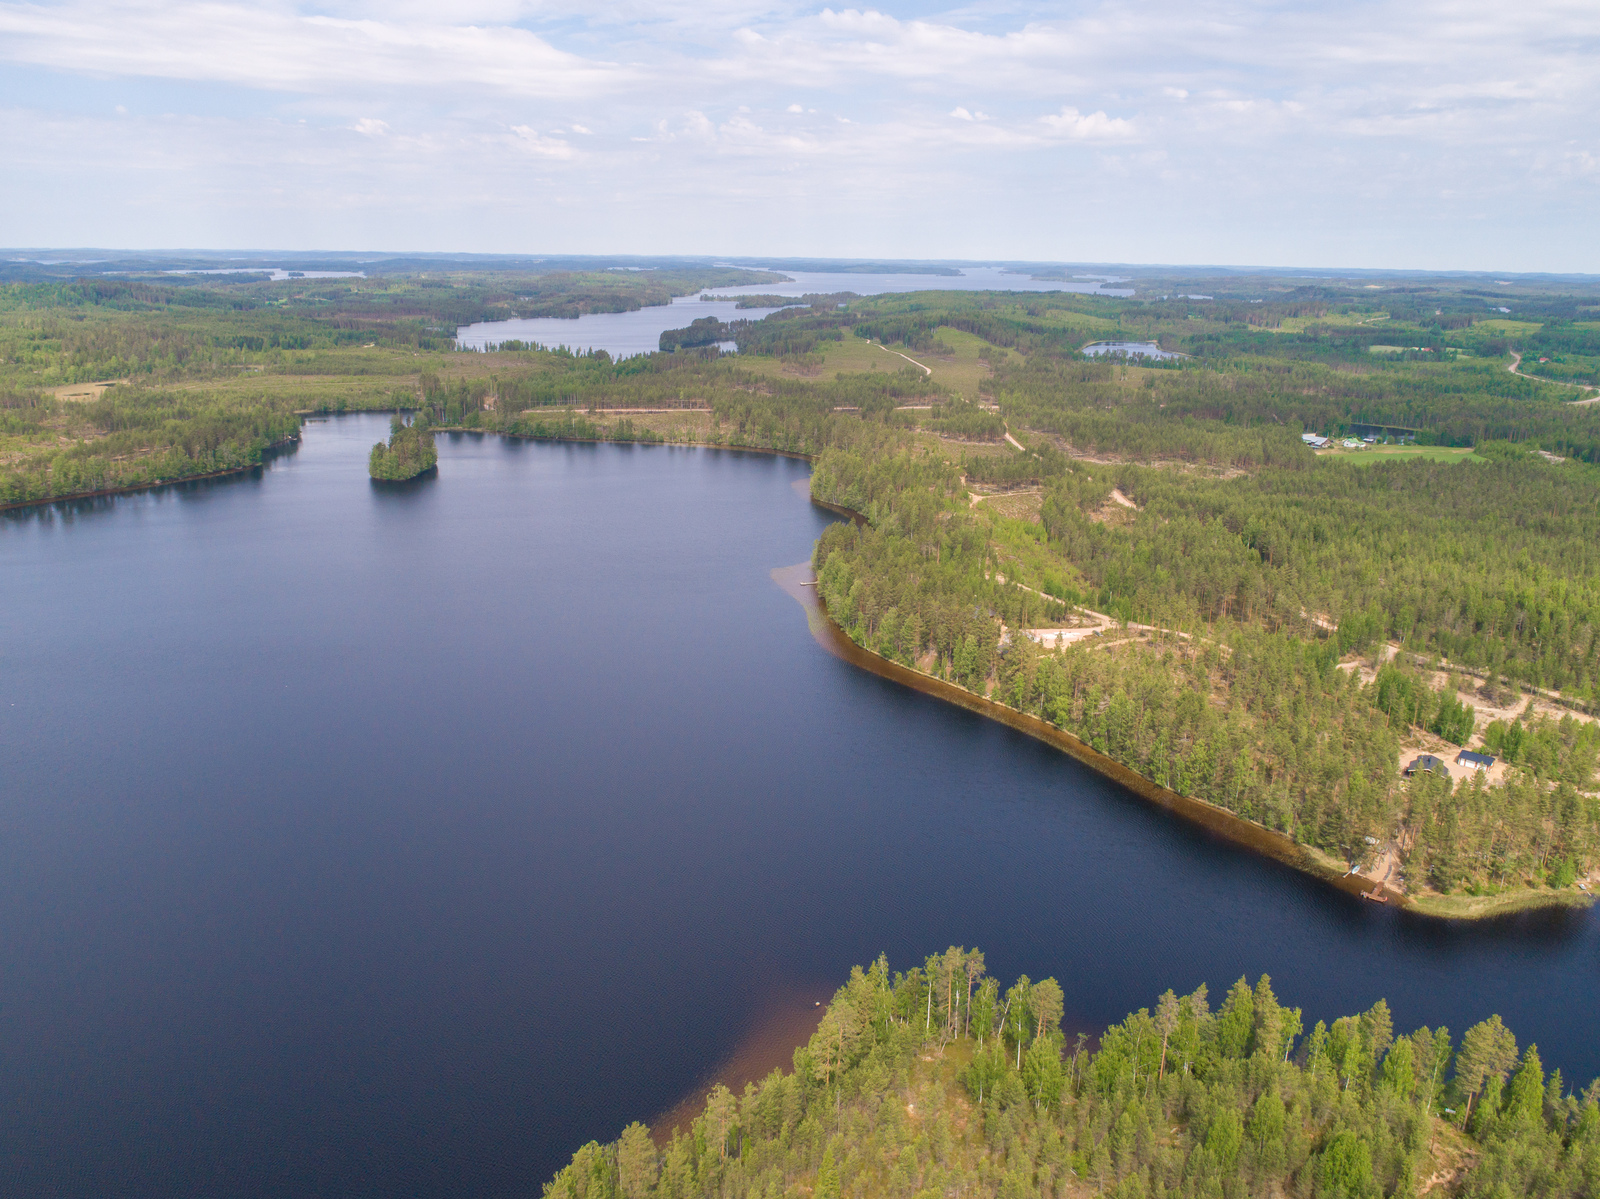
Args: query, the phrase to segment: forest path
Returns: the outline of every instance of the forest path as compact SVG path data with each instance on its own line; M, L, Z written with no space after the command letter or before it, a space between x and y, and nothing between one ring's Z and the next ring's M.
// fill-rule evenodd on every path
M1401 879L1403 865L1399 846L1393 840L1382 843L1375 851L1372 862L1364 868L1350 872L1357 877L1368 879L1378 886L1387 886L1404 895L1406 889Z
M1095 620L1098 624L1067 629L1053 628L1016 630L1023 635L1048 647L1064 646L1110 629L1169 636L1177 639L1214 644L1209 638L1198 637L1187 632L1134 622L1122 622L1118 617L1093 610L1081 605L1067 605L1075 612ZM990 578L1003 584L1009 584L1053 602L1065 602L1045 592L1008 579L1003 573L995 572Z
M933 372L931 368L900 352L891 350L879 343L878 347L885 352L898 356L915 366L923 370L927 376L931 376Z

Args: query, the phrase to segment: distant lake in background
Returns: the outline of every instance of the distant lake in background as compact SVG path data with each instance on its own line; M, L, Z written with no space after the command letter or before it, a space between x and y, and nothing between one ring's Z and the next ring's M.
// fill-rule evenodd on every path
M1099 278L1037 279L1028 274L1008 271L999 267L965 267L953 275L902 273L799 272L741 262L748 269L766 269L789 275L792 283L747 285L742 287L709 289L714 295L769 294L798 297L807 294L827 294L853 292L861 296L934 290L1088 293L1117 297L1132 296L1133 288L1115 288L1115 281Z
M1315 1023L1389 999L1398 1030L1446 1023L1455 1035L1493 1012L1579 1086L1600 1070L1600 924L1592 912L1538 912L1475 925L1426 921L1343 894L1181 821L1023 734L851 666L824 651L770 571L804 561L832 516L806 500L807 464L775 456L689 448L532 443L471 434L441 435L437 478L375 487L364 467L389 418L357 415L308 422L301 446L253 474L0 514L0 1148L8 1194L63 1196L531 1196L579 1145L665 1111L753 1039L783 1052L850 969L884 951L900 971L953 943L984 948L993 974L1059 978L1071 1030L1095 1031L1160 995L1271 973L1278 996Z
M538 318L483 322L461 327L456 335L458 345L479 350L508 341L520 341L553 349L564 347L576 353L603 349L616 359L659 351L661 333L688 326L694 320L713 315L723 322L739 319L761 319L777 308L738 309L737 300L703 301L696 295L674 298L669 305L651 306L628 312L586 314L576 318Z
M601 348L617 358L658 351L661 333L688 326L693 320L715 315L719 320L761 319L776 309L739 309L736 301L742 295L775 295L798 298L806 294L832 294L849 291L864 295L931 290L1004 290L1024 292L1068 292L1121 296L1132 295L1132 290L1103 287L1095 280L1040 280L994 267L965 268L960 275L827 273L783 271L793 282L706 290L706 295L731 297L725 300L701 300L699 295L674 298L670 305L647 307L632 312L587 314L576 318L542 318L481 322L458 329L457 344L476 349L513 340L582 352Z
M1156 343L1144 342L1111 341L1091 343L1082 347L1081 352L1088 357L1115 357L1131 359L1144 358L1155 360L1171 360L1188 356L1175 352L1164 350Z

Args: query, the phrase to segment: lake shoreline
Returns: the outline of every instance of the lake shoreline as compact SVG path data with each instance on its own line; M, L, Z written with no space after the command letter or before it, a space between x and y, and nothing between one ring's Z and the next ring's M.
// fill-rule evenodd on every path
M693 441L639 440L604 437L591 438L543 436L495 429L464 426L433 426L430 432L490 435L526 441L564 442L578 444L608 444L654 446L675 446L763 453L810 462L814 456L801 452L750 445ZM183 475L119 487L64 493L47 497L0 504L0 512L47 506L53 504L141 493L171 486L229 477L263 466L264 461L205 473ZM294 414L303 418L351 415L366 415L408 411L414 409L380 409L300 410ZM263 454L298 443L302 439L298 435L264 446ZM847 515L841 508L834 510Z
M814 637L830 652L856 666L1002 723L1052 746L1141 797L1237 845L1294 868L1349 895L1371 899L1381 895L1384 905L1436 920L1475 921L1539 909L1592 907L1595 897L1563 891L1511 890L1496 896L1411 895L1344 870L1335 858L1217 805L1164 788L1043 719L889 659L856 643L831 617L814 587L780 577L802 569L814 579L809 561L799 566L773 570L773 579L806 609ZM472 434L528 441L679 447L765 454L809 462L815 457L804 452L741 444L547 436L462 426L435 426L431 432ZM126 494L235 475L264 465L257 463L204 474L2 505L3 511ZM811 504L861 525L868 522L863 514L810 495ZM299 434L264 448L274 450L299 442ZM299 415L341 415L324 411Z
M177 485L233 476L263 466L265 461L205 473L186 475L119 487L67 493L44 498L0 504L0 512L121 495L129 495ZM297 435L272 443L263 448L263 455L299 442L301 437Z
M1435 920L1475 921L1537 909L1591 907L1594 898L1563 891L1520 891L1491 897L1427 895L1416 897L1343 870L1337 859L1219 806L1162 787L1045 720L887 658L856 643L829 614L814 585L815 576L809 563L772 571L774 581L806 609L812 633L825 649L851 664L1006 725L1057 748L1085 766L1156 805L1232 843L1293 868L1353 897L1370 898L1376 891L1385 906ZM814 500L821 507L862 521L864 517L836 505ZM802 572L811 577L805 582L788 576Z

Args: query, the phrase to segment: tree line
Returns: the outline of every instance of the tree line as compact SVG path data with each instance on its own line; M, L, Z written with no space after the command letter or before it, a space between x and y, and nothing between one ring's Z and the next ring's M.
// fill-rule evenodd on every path
M387 442L376 442L369 455L369 474L375 480L402 481L411 479L435 467L437 462L437 453L432 435L424 421L409 423L398 415L391 419L390 437Z
M997 538L995 523L970 507L957 465L888 427L874 438L825 447L814 462L813 495L863 514L869 523L828 528L813 552L820 593L832 617L863 647L1049 721L1157 784L1199 798L1349 861L1364 860L1373 841L1401 845L1412 880L1446 891L1561 884L1600 861L1600 796L1593 792L1595 725L1530 721L1485 732L1520 771L1509 786L1485 789L1475 776L1434 797L1432 780L1401 783L1396 765L1400 740L1419 728L1462 745L1477 731L1474 705L1413 662L1434 655L1490 675L1483 687L1558 686L1593 703L1599 669L1592 524L1600 517L1592 469L1511 455L1481 466L1404 462L1363 471L1326 461L1232 478L1085 463L1049 450L1010 457L1033 471L1053 469L1031 545L1055 573L1031 576ZM1169 633L1106 633L1052 653L1018 630L1065 624L1073 604ZM1144 509L1119 522L1100 518L1117 485ZM1387 664L1362 657L1391 639L1411 651ZM1515 542L1481 536L1486 526L1519 530ZM1363 685L1355 668L1365 660L1377 677Z
M1007 989L985 973L982 953L953 947L906 972L891 972L886 958L853 970L788 1072L777 1070L737 1094L718 1084L689 1126L655 1142L644 1124L633 1123L612 1143L589 1142L544 1188L545 1199L684 1199L805 1194L821 1199L981 1194L1008 1199L1094 1192L1129 1199L1289 1194L1342 1199L1418 1196L1441 1179L1462 1199L1575 1199L1600 1187L1600 1081L1577 1093L1494 1015L1456 1038L1444 1027L1399 1034L1382 999L1365 1012L1305 1028L1301 1010L1279 1002L1268 978L1236 981L1214 1009L1205 985L1182 997L1172 990L1104 1032L1094 1049L1062 1032L1063 991L1054 980L1019 979Z

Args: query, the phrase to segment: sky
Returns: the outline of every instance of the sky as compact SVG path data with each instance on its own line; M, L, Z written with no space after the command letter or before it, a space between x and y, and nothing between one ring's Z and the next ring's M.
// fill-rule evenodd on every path
M950 8L894 3L863 9L756 0L461 0L266 0L63 0L57 3L0 3L0 245L17 246L840 256L1577 272L1600 272L1600 3L1595 0L1338 0L1127 0L1121 3L976 3Z

